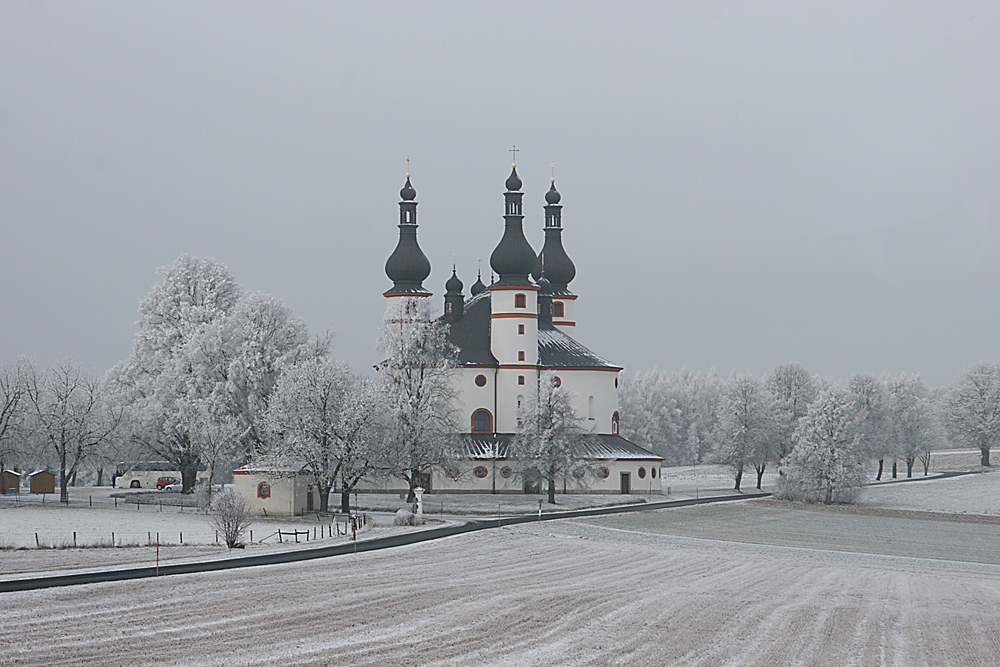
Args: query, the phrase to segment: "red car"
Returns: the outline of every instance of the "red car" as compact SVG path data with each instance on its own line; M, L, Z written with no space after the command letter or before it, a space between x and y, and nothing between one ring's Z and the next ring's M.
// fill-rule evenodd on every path
M177 478L173 477L159 477L156 483L156 487L159 491L169 486L181 484L181 480Z

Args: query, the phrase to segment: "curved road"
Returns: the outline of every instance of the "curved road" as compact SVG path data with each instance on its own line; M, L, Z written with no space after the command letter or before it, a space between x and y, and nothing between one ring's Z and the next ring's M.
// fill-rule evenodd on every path
M77 574L48 576L0 581L0 593L162 576L203 572L286 563L343 555L351 553L391 548L502 526L533 522L654 510L765 497L771 493L743 493L723 496L565 511L539 515L526 515L469 521L462 524L332 546L255 556L150 567L129 568ZM881 483L916 482L977 473L957 472L924 477L894 480Z

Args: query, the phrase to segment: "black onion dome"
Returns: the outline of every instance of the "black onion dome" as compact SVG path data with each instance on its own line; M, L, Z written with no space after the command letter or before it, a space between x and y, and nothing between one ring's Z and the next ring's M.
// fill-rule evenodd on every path
M481 293L487 289L485 285L481 280L481 272L477 277L477 281L472 286L470 290L473 297Z
M561 195L556 189L554 183L554 177L551 183L550 190L546 193L545 198L546 202L550 205L558 204L561 199Z
M412 186L410 180L410 176L411 175L407 174L407 179L405 184L403 188L401 189L400 194L401 199L405 201L411 201L415 200L416 196L416 191Z
M491 255L490 264L493 270L499 275L502 283L507 277L523 277L525 281L534 268L537 260L534 251L524 236L523 231L519 223L515 225L507 223L502 239Z
M458 278L456 269L453 266L453 275L446 281L445 285L446 293L452 295L461 294L464 287L462 281Z
M512 166L512 171L505 183L505 185L508 191L519 191L522 186L522 182L516 172L516 164Z
M543 265L545 274L549 279L554 289L559 290L566 290L568 283L575 278L576 272L575 265L563 249L559 235L562 229L546 230L546 239L542 249L537 258L531 275L537 282L541 276Z
M386 262L385 273L394 284L393 291L398 292L424 292L421 282L430 275L431 267L429 260L424 254L417 243L416 234L416 225L400 225L400 236L397 246Z

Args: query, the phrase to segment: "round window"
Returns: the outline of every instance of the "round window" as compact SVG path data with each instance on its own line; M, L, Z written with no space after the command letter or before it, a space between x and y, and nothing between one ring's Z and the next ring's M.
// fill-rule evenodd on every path
M488 469L483 466L476 466L473 471L474 476L481 479L486 477L488 474Z
M578 479L581 479L585 477L586 472L584 468L578 468L573 472L573 476Z
M655 467L651 467L650 470L651 477L654 479L657 477L657 470Z
M554 379L554 383L555 387L560 387L561 385L561 380L557 375Z
M610 470L606 467L602 466L597 469L597 473L599 477L603 479L607 479L610 474Z
M638 470L638 475L640 479L644 479L646 475L646 471L645 467L640 467Z
M264 499L270 498L271 490L269 483L265 482L259 482L257 489L257 494L259 498Z
M500 471L501 478L507 479L511 478L513 473L512 468L508 466L503 466Z
M475 384L480 387L482 387L486 385L487 381L486 377L483 375L478 375L475 379Z

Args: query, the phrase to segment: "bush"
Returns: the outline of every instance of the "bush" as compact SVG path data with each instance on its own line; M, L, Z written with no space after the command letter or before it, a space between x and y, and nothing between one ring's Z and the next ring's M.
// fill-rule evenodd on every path
M407 509L404 508L397 511L393 521L393 525L398 526L412 526L417 525L416 515Z
M223 535L228 549L243 547L242 538L254 519L255 513L249 500L241 493L232 488L227 488L215 494L212 500L210 512L212 525Z

